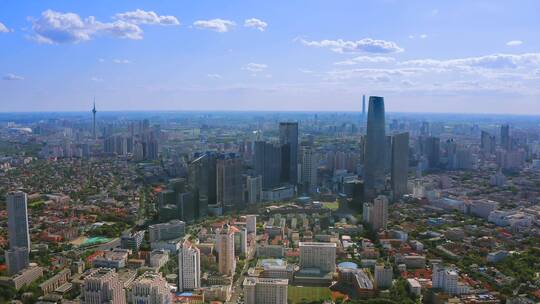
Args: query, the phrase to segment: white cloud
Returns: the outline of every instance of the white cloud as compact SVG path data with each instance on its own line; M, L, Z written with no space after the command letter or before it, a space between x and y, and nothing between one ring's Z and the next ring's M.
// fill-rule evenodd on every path
M178 20L173 16L159 16L155 12L138 10L115 15L115 21L109 22L102 22L91 16L83 19L78 14L69 12L65 13L55 11L48 9L42 13L38 19L31 18L33 35L30 37L37 42L50 44L71 43L77 43L90 40L96 36L101 35L107 35L118 38L138 40L143 38L143 31L137 24L160 25L179 25Z
M93 76L95 77L91 77L90 80L95 82L99 82L103 81L103 79L99 77Z
M127 12L115 14L115 18L129 23L136 24L164 25L179 25L180 23L175 16L170 16L164 15L160 16L153 11L145 11L140 9L136 9L138 10Z
M4 80L9 81L24 80L24 77L10 73L5 75L1 78Z
M519 40L510 40L512 41L508 41L506 44L506 46L519 46L523 44L523 41Z
M4 24L0 22L0 33L7 33L13 31L11 30L4 25Z
M372 57L368 56L359 56L354 58L353 58L343 61L336 62L333 64L338 65L354 65L362 63L390 63L395 62L395 58L391 57L376 56Z
M424 39L428 37L428 35L426 34L421 34L419 37L422 39Z
M219 74L207 74L207 77L213 79L220 79L223 77Z
M520 67L526 68L528 67L540 65L540 53L525 53L523 54L495 54L477 57L472 57L446 60L424 59L406 61L401 63L402 65L450 69L468 69L472 68L495 69L514 69Z
M92 16L83 19L78 15L74 13L63 13L50 10L43 11L39 19L32 20L32 29L34 33L33 39L40 43L56 44L61 43L76 43L92 39L94 35L103 34L107 34L115 37L129 39L142 39L142 31L137 25L120 20L114 22L108 23L99 22Z
M266 64L254 63L250 63L243 67L243 69L254 73L261 72L267 69L268 66Z
M354 52L377 53L396 53L404 51L404 49L400 47L395 43L390 41L381 40L377 40L369 38L365 38L357 41L341 40L343 39L333 40L309 41L303 39L299 39L304 45L312 47L327 48L335 52L342 53Z
M255 18L249 18L251 19L246 19L244 22L244 26L246 27L255 28L259 30L260 31L264 31L268 25L267 23L259 19Z
M113 62L117 64L127 64L132 63L129 60L125 59L114 59Z
M196 28L201 29L206 29L221 33L226 32L228 32L231 28L235 26L235 22L228 20L221 19L217 18L219 19L203 20L199 20L194 22L193 24Z
M104 58L98 58L98 62L102 63L106 61L105 60Z
M410 76L421 73L425 72L426 70L422 68L383 69L379 68L354 68L356 69L337 70L333 70L326 73L329 79L336 80L342 80L356 78L361 78L373 80L381 82L386 82L392 77L399 77Z

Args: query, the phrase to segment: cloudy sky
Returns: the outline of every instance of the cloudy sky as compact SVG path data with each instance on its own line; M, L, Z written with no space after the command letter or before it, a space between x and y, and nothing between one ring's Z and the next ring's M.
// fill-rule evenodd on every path
M3 1L0 5L0 111L76 111L89 109L95 95L98 110L297 110L358 111L362 94L384 96L388 111L405 112L452 112L540 114L540 1L500 1L494 0L412 1L386 0L368 1L284 0L262 1L216 1L204 0L176 1L116 1L104 0L82 1L59 1Z

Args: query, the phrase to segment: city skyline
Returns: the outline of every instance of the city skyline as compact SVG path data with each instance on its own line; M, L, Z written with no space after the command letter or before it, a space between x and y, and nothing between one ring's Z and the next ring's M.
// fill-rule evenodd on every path
M94 95L100 112L129 110L188 111L300 111L306 109L317 111L360 111L362 94L386 96L388 112L411 112L539 114L540 53L537 39L539 22L534 14L539 4L532 1L521 1L519 5L507 5L502 1L463 1L444 3L382 1L326 3L319 1L306 3L266 3L252 4L237 0L227 4L186 3L118 2L113 5L88 5L64 1L52 3L5 4L6 8L0 14L0 43L5 46L0 52L0 103L4 112L63 111L87 111Z

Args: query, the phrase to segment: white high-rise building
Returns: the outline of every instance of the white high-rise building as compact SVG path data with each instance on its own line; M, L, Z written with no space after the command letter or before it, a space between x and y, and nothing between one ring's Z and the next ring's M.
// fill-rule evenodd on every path
M201 287L200 257L200 250L194 246L189 241L185 241L179 251L178 255L179 275L178 280L179 278L178 291L193 290Z
M119 279L117 274L114 269L106 268L100 268L95 270L89 275L85 277L81 292L81 304L126 304L126 297L123 284Z
M255 215L246 215L246 224L247 232L250 233L256 233L256 228L257 216Z
M380 265L376 265L375 268L374 272L375 276L375 284L376 288L380 289L384 289L389 288L392 286L393 274L393 270L391 266Z
M374 201L372 213L371 218L371 223L374 230L377 231L380 229L387 229L388 213L388 197L380 195Z
M236 268L236 264L234 248L234 234L230 229L226 229L216 236L217 249L219 257L218 260L218 264L219 272L222 274L231 276L234 275Z
M288 279L277 279L263 278L249 277L244 279L243 285L244 287L245 304L286 304L287 302Z
M336 243L309 242L299 242L300 254L300 268L318 268L322 271L329 272L334 272L336 267Z
M134 281L129 291L129 298L132 303L141 304L168 304L172 303L172 294L169 286L167 282L160 273L150 272L146 272Z
M459 283L458 280L459 276L457 271L440 266L435 264L433 268L432 275L432 288L439 289L451 295L457 295L461 294L468 293L468 286Z

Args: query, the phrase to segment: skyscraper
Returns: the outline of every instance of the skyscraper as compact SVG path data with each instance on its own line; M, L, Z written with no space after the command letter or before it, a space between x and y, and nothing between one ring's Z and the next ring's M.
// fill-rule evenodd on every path
M401 133L395 135L392 137L391 162L391 185L393 197L395 199L399 198L407 193L408 170L409 168L409 133Z
M179 277L178 290L181 291L189 290L193 290L201 287L200 259L200 250L192 245L192 243L186 240L182 245L178 253Z
M503 149L510 150L511 146L510 135L510 127L508 124L504 124L503 126L502 124L500 131L501 145Z
M9 248L21 247L30 249L30 242L27 207L27 194L21 191L12 192L7 195L8 230Z
M254 168L256 173L262 176L262 187L265 189L272 188L278 185L281 181L282 161L281 147L279 145L262 141L255 142L255 147Z
M199 204L199 217L206 216L208 207L208 205L217 205L217 186L216 182L217 178L216 165L216 155L212 153L205 153L201 155L196 155L196 158L189 165L188 181L193 191L198 192Z
M423 137L421 141L422 147L422 154L427 158L429 168L433 169L438 167L440 162L440 138L436 137L430 137Z
M385 142L386 138L385 131L385 116L384 101L383 97L370 96L369 101L366 147L365 168L364 184L365 188L365 194L367 199L373 198L381 191L385 189L385 173L386 147Z
M282 150L282 160L281 181L287 183L294 184L298 183L298 123L294 122L281 122L279 128L279 132L280 142Z
M218 255L218 268L220 273L226 275L230 276L234 275L236 267L236 263L234 249L234 233L228 229L224 229L221 233L217 234L216 239Z
M217 201L218 205L226 210L237 209L241 209L244 205L242 169L243 171L243 163L241 158L234 154L226 154L219 157L216 164L217 178Z
M317 185L318 154L309 146L303 146L301 156L301 182L304 193L312 193L316 191Z
M123 287L123 283L119 280L119 276L114 269L104 268L100 268L93 271L92 273L85 277L81 291L81 304L113 303L116 304L126 304L126 299L125 292Z

